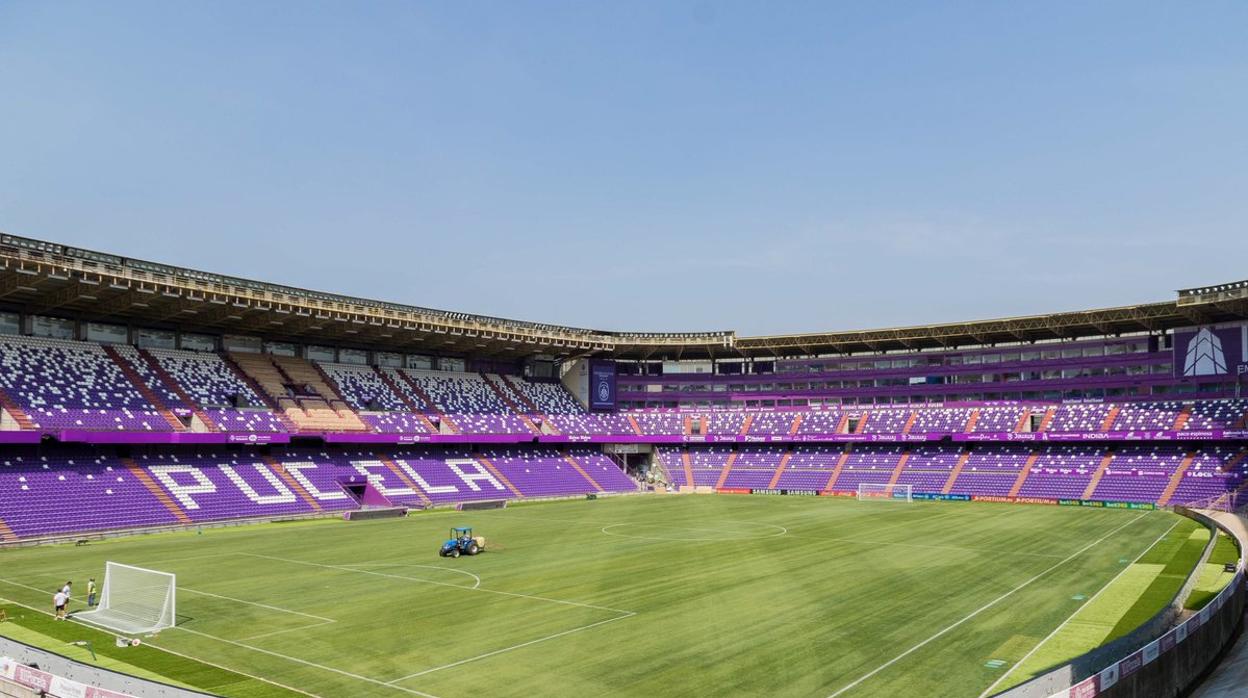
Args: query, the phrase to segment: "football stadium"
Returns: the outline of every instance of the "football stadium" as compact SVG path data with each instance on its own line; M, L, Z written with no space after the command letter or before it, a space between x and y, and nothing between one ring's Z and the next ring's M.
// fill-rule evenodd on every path
M742 2L705 0L468 3L7 0L0 12L0 698L703 698L1248 698L1248 274L1247 4Z
M1170 695L1205 675L1237 632L1243 609L1241 506L1248 491L1248 401L1241 394L1248 355L1248 282L1185 290L1170 300L1127 307L918 327L753 338L729 332L631 334L476 316L288 287L7 235L0 238L0 286L13 312L0 313L4 458L0 463L0 635L65 657L36 675L11 658L4 675L17 682L92 677L112 695L360 696L781 694L839 696L952 695ZM62 623L47 600L68 578L73 584Z

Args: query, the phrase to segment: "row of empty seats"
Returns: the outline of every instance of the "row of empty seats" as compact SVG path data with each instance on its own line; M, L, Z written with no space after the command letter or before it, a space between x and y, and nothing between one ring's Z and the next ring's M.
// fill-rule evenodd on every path
M267 454L221 450L174 449L125 457L66 446L52 448L10 447L0 461L0 520L19 540L68 533L315 513L358 508L362 505L343 484L368 483L393 504L415 506L485 499L574 496L637 491L638 484L607 456L587 449L505 448L474 452L464 449L427 447L393 448L387 450L286 448Z
M854 492L860 484L909 484L918 492L1041 499L1089 499L1109 501L1179 504L1203 500L1240 489L1248 482L1248 448L1240 444L1197 444L1153 443L1112 446L1085 444L993 444L967 448L951 444L925 444L920 446L803 444L791 446L722 446L656 447L657 460L671 484L733 488L786 488Z
M1248 400L911 407L904 406L825 409L668 411L646 410L623 413L590 413L558 382L529 380L507 375L433 371L318 362L269 354L192 352L28 337L0 337L0 397L22 428L56 430L164 431L201 429L225 432L341 432L477 434L538 434L740 436L955 433L1188 431L1248 428Z

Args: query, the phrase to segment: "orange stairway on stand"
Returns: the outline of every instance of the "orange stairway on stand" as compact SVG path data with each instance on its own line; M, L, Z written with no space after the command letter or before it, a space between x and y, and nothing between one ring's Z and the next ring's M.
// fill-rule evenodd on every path
M963 433L972 433L980 417L980 409L976 408L971 411L966 424L963 430Z
M1008 495L1010 497L1017 497L1037 460L1038 460L1041 454L1037 451L1032 451L1011 488Z
M480 373L481 378L501 402L517 416L533 434L542 434L541 430L520 407L505 390L489 378L488 374Z
M772 478L769 484L769 489L775 489L792 456L792 451L786 451L782 456L779 465Z
M865 434L865 428L871 415L871 412L864 412L862 416L859 420L854 434Z
M1115 404L1111 408L1102 422L1100 426L1100 431L1107 432L1111 430L1121 410L1120 406Z
M480 463L506 487L519 498L523 498L525 496L483 455L478 455L474 458Z
M575 458L569 454L565 454L563 459L567 462L598 492L606 491L595 481Z
M11 415L21 430L35 430L39 428L25 411L12 401L5 391L0 390L0 406Z
M444 414L441 411L436 405L435 401L427 394L419 384L402 370L400 369L397 374L411 390L413 394L420 398L428 407L429 412L438 417L440 424L446 427L451 434L458 434L460 431L456 424ZM438 433L436 429L433 433Z
M803 420L803 416L802 413L797 413L794 420L791 424L788 432L790 435L797 434Z
M1023 433L1031 415L1031 408L1024 408L1022 414L1013 431L1015 433Z
M634 416L630 414L626 417L629 423L635 434L639 436L644 435L642 430L639 424Z
M142 378L128 361L118 353L114 346L105 343L102 347L105 353L121 371L133 386L155 409L174 431L185 431L186 427L168 408L162 399L146 385Z
M193 522L190 518L159 484L153 480L146 470L137 465L132 458L121 458L122 462L133 476L182 524L192 524Z
M832 490L837 479L841 473L852 450L852 444L847 443L842 453L839 457L835 466L824 489L826 491Z
M13 542L18 540L18 538L8 525L0 518L0 542Z
M1191 416L1191 405L1185 405L1177 416L1172 426L1172 430L1176 431L1180 431L1184 429Z
M751 427L754 420L754 413L750 412L751 413L747 413L741 429L739 435L743 436L748 435L749 430Z
M1248 448L1240 450L1240 451L1220 467L1220 472L1231 472L1248 457Z
M1106 470L1114 458L1113 452L1107 452L1100 462L1097 469L1094 473L1092 478L1082 494L1081 498L1086 500L1091 498L1096 488L1103 476Z
M153 355L145 349L136 348L138 355L163 384L177 396L181 402L189 407L194 415L211 431L216 431L218 426L199 406L174 378L170 375Z
M525 406L529 413L533 414L542 415L542 411L538 407L521 388L516 384L519 379L503 374L493 374L497 376L504 385Z
M972 453L968 450L964 450L960 455L955 465L941 491L944 494L949 494L962 470Z
M682 461L687 487L694 487L694 480L690 456L688 452L684 451L682 454Z
M1178 468L1177 468L1157 502L1158 506L1163 506L1167 505L1180 484L1183 476L1191 466L1196 456L1196 451L1193 450L1186 453Z
M270 456L261 456L262 461L298 496L315 511L321 511L322 507L320 505L294 477L290 475L282 464Z
M379 452L374 454L377 459L401 481L407 487L414 491L421 500L425 507L431 506L432 502L417 484L391 458Z
M905 450L901 455L891 475L888 485L891 487L897 483L907 462L910 457L910 452Z
M1037 431L1042 432L1046 431L1052 422L1055 416L1056 408L1050 406L1046 411L1038 428Z
M725 466L715 486L717 490L723 487L736 460L738 455L736 451L730 453Z
M915 411L911 411L904 426L903 427L902 434L909 434L911 431L918 418L918 413Z
M375 373L379 376L381 380L391 391L394 395L400 399L410 412L418 417L425 428L431 433L437 433L435 426L430 422L425 414L418 408L405 391L403 391L393 378L384 371L376 367L373 367Z

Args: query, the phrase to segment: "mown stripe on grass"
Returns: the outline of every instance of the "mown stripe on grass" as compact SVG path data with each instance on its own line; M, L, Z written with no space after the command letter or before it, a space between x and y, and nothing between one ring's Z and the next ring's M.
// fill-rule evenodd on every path
M1170 556L1161 572L1119 621L1104 642L1110 642L1129 633L1152 618L1155 614L1171 603L1197 565L1209 540L1209 530L1193 521L1194 530L1188 530L1186 537L1179 533L1174 545L1170 546Z

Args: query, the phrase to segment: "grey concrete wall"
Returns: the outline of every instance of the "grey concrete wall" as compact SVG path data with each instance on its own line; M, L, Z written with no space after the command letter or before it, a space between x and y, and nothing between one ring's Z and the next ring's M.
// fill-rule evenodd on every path
M39 669L79 683L146 698L202 698L211 694L184 689L103 669L78 662L45 650L35 648L5 637L0 637L0 656L7 656L22 664L37 665Z

